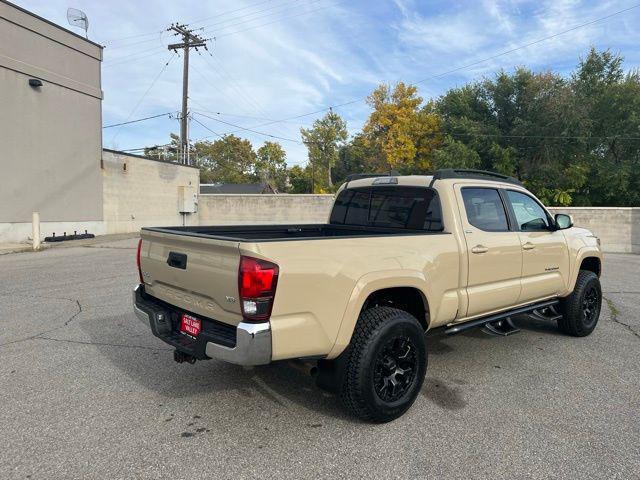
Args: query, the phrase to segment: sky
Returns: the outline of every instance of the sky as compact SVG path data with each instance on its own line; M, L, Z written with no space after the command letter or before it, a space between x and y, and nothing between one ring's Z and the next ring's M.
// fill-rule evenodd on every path
M442 1L438 0L181 0L14 0L18 5L81 34L79 29L67 26L66 11L69 6L85 11L89 19L89 39L105 46L102 68L103 126L170 112L174 115L102 130L105 148L130 149L168 143L170 132L180 132L176 115L181 107L183 58L170 52L166 46L179 40L166 30L174 22L188 25L208 40L208 51L192 52L189 88L190 110L194 119L190 123L190 140L213 140L231 132L251 141L256 149L266 141L279 141L286 151L288 165L304 165L307 159L306 148L300 142L300 127L308 127L330 106L346 120L351 135L360 130L370 111L364 100L378 84L402 81L416 84L424 101L444 94L448 89L522 66L538 71L552 70L568 76L591 46L615 51L625 57L625 70L640 68L640 1L513 0ZM579 28L573 28L603 17L610 17ZM570 29L574 29L550 39L538 41Z

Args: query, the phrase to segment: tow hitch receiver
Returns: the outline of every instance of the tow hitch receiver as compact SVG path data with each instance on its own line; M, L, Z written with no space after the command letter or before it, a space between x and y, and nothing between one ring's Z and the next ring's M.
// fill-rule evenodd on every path
M194 364L195 363L197 359L195 357L175 349L174 354L174 359L177 363L181 363L186 362L190 364Z

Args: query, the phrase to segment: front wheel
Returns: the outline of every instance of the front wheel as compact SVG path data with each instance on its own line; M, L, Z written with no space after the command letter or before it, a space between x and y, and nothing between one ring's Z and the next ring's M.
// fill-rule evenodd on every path
M590 271L582 270L579 272L574 290L570 295L562 300L561 305L561 312L563 316L558 321L558 326L561 331L567 334L574 336L581 337L589 335L596 328L600 313L602 301L602 292L600 282L598 276Z
M365 311L360 315L347 353L345 373L341 388L340 397L346 408L356 416L364 420L383 423L396 419L408 410L415 400L422 386L426 372L427 362L426 346L423 329L415 318L407 312L389 307L376 307Z

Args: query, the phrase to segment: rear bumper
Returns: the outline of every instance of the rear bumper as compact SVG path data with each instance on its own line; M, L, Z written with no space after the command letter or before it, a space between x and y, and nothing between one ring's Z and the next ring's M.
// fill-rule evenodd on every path
M156 299L145 293L143 284L136 286L133 292L133 308L137 318L151 329L154 335L182 352L199 359L216 358L230 363L247 366L267 364L271 362L272 349L271 330L269 322L257 323L240 322L236 328L208 319L203 319L204 324L203 330L195 340L178 332L176 326L176 319L181 313L178 309Z

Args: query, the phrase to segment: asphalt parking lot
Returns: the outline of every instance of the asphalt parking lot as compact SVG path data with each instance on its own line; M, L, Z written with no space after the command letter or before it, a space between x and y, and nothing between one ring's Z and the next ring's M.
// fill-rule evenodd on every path
M592 336L578 340L558 334L554 326L530 319L518 319L523 332L504 338L490 337L478 331L451 337L429 337L429 366L424 390L409 413L391 424L371 425L355 421L342 412L337 399L316 389L312 379L280 363L248 370L213 360L190 365L174 363L171 350L152 336L131 312L131 290L136 281L135 238L98 244L0 256L0 477L5 478L353 478L640 478L640 256L607 254L603 284L605 300L599 325Z

